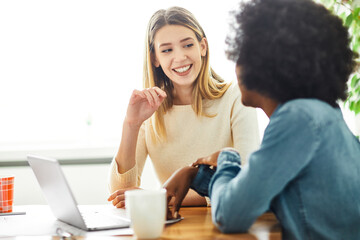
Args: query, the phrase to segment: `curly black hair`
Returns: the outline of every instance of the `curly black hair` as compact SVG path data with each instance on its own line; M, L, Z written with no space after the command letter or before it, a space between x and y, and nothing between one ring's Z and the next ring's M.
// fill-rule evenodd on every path
M341 19L329 12L325 7L310 0L254 0L240 4L240 9L232 12L235 20L231 26L233 31L226 37L228 59L235 61L237 66L241 66L241 81L248 90L253 90L282 103L292 99L301 98L316 98L326 102L333 106L337 106L337 99L345 100L347 96L347 81L350 75L354 71L356 54L349 48L350 40L347 29L343 25Z

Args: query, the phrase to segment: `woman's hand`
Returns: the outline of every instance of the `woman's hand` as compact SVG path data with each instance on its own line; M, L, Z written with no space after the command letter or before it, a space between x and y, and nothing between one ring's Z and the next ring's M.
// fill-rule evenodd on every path
M218 151L206 157L203 157L196 160L192 165L194 167L196 167L201 164L209 165L215 167L217 167L217 161L218 155L219 155L221 151Z
M131 125L139 126L155 112L160 106L164 100L167 96L164 91L157 87L149 88L141 91L137 90L134 90L131 96L128 107L126 115L126 121Z
M192 165L194 167L196 167L201 164L209 165L215 167L217 167L217 161L219 154L223 151L233 151L237 152L234 148L226 147L228 148L224 148L219 151L216 152L206 157L203 157L196 160Z
M139 189L141 188L135 187L129 187L131 188L121 189L114 192L109 196L108 201L112 201L112 204L117 208L124 208L125 206L125 192L129 190Z
M197 174L198 168L187 166L178 170L167 180L163 186L167 191L167 206L168 211L167 216L168 219L179 218L180 216L178 212L183 201L185 197L189 190L191 183ZM173 206L171 211L169 207L169 204L172 198L174 198Z

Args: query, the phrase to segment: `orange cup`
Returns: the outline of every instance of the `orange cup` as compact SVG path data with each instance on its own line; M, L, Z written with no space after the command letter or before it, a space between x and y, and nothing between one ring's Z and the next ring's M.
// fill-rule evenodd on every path
M0 176L0 213L8 213L12 212L13 204L14 181L14 176L10 175L5 175L7 176Z

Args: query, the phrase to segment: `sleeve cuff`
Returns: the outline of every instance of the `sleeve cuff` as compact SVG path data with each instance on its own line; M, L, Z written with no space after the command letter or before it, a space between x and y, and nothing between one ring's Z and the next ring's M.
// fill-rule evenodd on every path
M124 188L138 186L138 182L137 169L136 165L125 173L121 174L118 172L118 167L114 158L112 162L111 161L109 186L110 192L114 192L116 190Z
M211 179L215 172L215 170L209 167L211 166L208 165L199 165L199 169L197 174L190 186L190 188L191 188L197 192L200 195L204 197L208 197L209 196L208 191L209 184Z
M239 153L235 151L228 150L226 151L222 151L219 155L217 161L217 168L215 173L211 179L210 178L210 182L208 185L208 195L211 196L213 186L215 181L220 177L227 174L227 173L235 176L236 175L241 171L241 159Z
M218 168L224 166L230 165L233 166L237 166L241 165L241 159L240 155L237 151L231 150L226 150L228 151L223 151L219 154L217 162Z

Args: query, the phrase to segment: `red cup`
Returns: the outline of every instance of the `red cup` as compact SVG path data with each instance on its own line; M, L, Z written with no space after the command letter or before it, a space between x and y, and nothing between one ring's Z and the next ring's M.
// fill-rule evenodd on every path
M14 176L10 175L6 175L8 176L0 176L0 213L7 213L12 212L13 204L14 181Z

